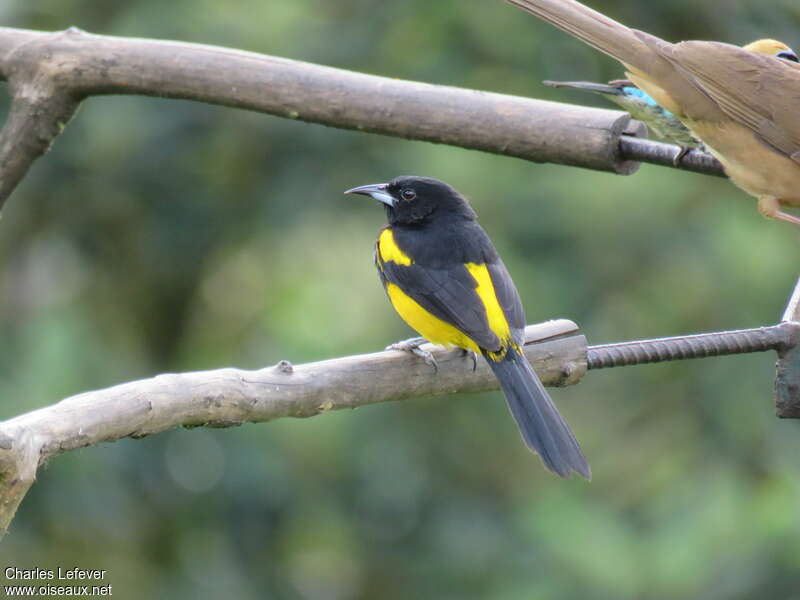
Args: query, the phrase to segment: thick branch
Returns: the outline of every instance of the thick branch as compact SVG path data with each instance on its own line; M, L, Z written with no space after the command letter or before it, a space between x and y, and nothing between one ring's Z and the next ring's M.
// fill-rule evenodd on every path
M447 144L541 162L549 162L628 174L638 169L637 160L665 164L658 149L632 145L620 147L620 143L644 134L643 128L626 113L380 77L232 49L186 43L91 35L75 28L54 34L0 27L0 78L9 80L15 106L22 90L32 90L42 98L54 97L34 118L43 120L43 125L25 125L31 151L23 150L12 166L4 164L19 138L14 120L10 118L0 136L0 178L6 183L0 189L0 206L32 162L49 144L72 113L71 101L102 94L133 94L194 100L255 111L337 127ZM692 170L699 157L690 155L681 166ZM665 155L673 156L675 149L670 146Z
M480 360L474 373L471 360L459 351L430 346L439 366L438 373L415 357L396 351L341 358L293 367L287 362L255 371L245 371L231 368L202 372L163 375L74 396L55 404L0 423L0 533L5 532L20 502L34 480L38 466L51 457L70 450L126 437L138 438L179 426L225 427L267 421L283 417L309 417L328 411L387 401L450 393L484 391L498 388L498 384L485 362ZM572 321L558 320L528 327L525 352L546 385L567 385L577 383L586 371L586 341Z

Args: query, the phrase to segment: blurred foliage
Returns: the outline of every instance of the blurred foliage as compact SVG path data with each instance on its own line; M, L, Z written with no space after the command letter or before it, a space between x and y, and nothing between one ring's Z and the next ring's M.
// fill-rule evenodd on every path
M310 361L378 349L410 334L385 299L371 264L372 243L384 213L370 201L340 194L348 187L410 173L441 177L469 195L520 287L530 321L566 316L580 323L592 343L775 323L797 274L798 231L759 217L754 202L726 181L649 166L628 178L320 127L195 103L132 97L92 98L13 196L0 220L0 386L3 418L39 407L71 394L166 371ZM1 566L106 568L118 598L382 598L727 599L800 597L799 426L774 419L771 398L774 355L765 354L590 373L578 387L553 392L593 464L593 483L555 479L524 449L499 393L394 403L323 416L227 430L184 430L69 453L43 468L0 550ZM74 25L100 33L218 44L392 76L575 102L593 101L541 86L541 79L609 79L622 75L616 63L502 2L337 0L195 0L104 2L85 0L5 0L0 17L7 26L52 30ZM764 3L753 0L595 0L591 5L637 28L671 39L716 39L741 44L766 35L799 46L800 7L791 0Z

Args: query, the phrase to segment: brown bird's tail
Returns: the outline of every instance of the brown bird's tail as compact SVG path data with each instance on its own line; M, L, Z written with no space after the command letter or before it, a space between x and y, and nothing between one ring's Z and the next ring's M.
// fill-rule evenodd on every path
M516 351L512 345L500 362L484 353L485 358L499 381L505 395L509 408L517 423L526 445L540 456L545 466L553 472L563 477L569 477L573 471L591 480L591 470L572 432L556 408L525 356Z
M616 21L574 0L505 0L520 8L561 29L591 46L623 63L646 73L656 56L653 50L641 40L635 31Z

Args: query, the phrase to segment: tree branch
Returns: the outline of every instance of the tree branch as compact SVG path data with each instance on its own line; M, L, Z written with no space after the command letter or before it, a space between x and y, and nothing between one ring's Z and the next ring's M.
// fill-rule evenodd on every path
M540 162L549 162L626 174L636 172L639 159L664 165L661 155L674 156L675 147L662 150L639 146L620 147L620 141L645 134L644 127L626 113L464 89L393 79L225 48L187 43L92 35L74 28L56 34L0 27L0 78L9 80L13 109L0 135L0 207L37 157L49 147L81 100L89 96L109 94L132 94L194 100L343 128L458 146ZM699 160L696 152L685 159L680 167L689 168Z
M54 140L63 129L76 110L79 103L60 91L48 90L47 82L33 80L21 81L12 87L12 102L8 117L0 135L0 207L13 191L36 159L47 151Z
M201 372L162 375L73 396L55 404L0 422L0 535L5 533L23 497L35 480L37 468L49 458L70 450L128 437L139 438L179 426L225 427L262 422L284 417L310 417L329 411L394 400L460 392L473 392L498 389L499 385L488 366L481 360L473 373L472 361L459 350L446 350L437 346L429 346L439 365L438 373L415 357L395 351L347 357L296 366L284 361L275 366L254 371L245 371L232 368ZM525 352L545 385L563 386L577 383L586 372L586 340L572 321L557 320L527 327Z

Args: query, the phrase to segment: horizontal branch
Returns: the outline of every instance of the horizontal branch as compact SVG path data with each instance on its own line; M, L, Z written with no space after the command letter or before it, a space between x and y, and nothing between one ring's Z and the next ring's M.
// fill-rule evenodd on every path
M640 160L672 166L664 157L672 157L677 148L664 145L665 150L633 145L629 142L645 134L645 128L626 113L458 88L387 78L227 48L179 42L93 35L74 28L56 34L0 27L0 79L9 80L14 110L0 134L0 207L34 161L50 146L81 100L89 96L109 94L133 94L200 101L331 126L457 146L540 162L548 162L626 174L635 172ZM681 163L681 168L709 172L695 166L704 160L696 152ZM20 130L27 132L29 142L20 144ZM38 123L19 124L23 116Z
M59 403L0 422L0 535L6 531L21 500L34 481L38 467L47 459L67 451L127 437L139 438L179 426L227 427L288 417L310 417L329 411L388 401L454 393L476 392L497 389L499 384L484 361L479 361L474 371L472 361L460 351L426 345L438 362L438 372L414 356L399 352L381 352L295 366L283 360L275 366L250 372L232 368L201 372L161 375L67 398ZM779 352L776 403L779 417L800 418L800 390L797 383L800 372L800 324L794 320L800 296L800 280L781 324L770 327L590 346L573 322L561 319L527 327L525 352L545 385L562 386L576 383L591 369L773 350Z
M276 366L253 371L229 368L202 372L161 375L71 397L53 405L24 414L0 423L0 535L6 531L21 500L34 481L38 466L51 457L70 450L127 437L139 438L179 426L226 427L267 421L284 417L309 417L329 411L381 402L460 392L473 392L498 389L499 385L485 361L479 361L474 373L472 361L460 351L429 346L439 365L438 373L416 357L396 351L354 356L295 366L283 361ZM577 383L586 372L586 340L572 321L557 320L527 327L525 353L546 385L567 385Z

